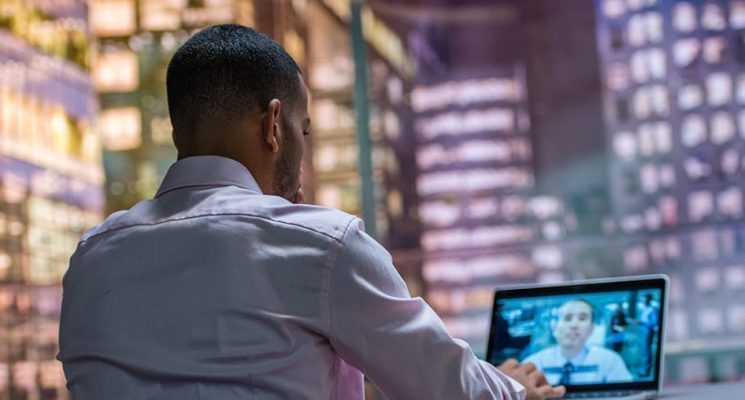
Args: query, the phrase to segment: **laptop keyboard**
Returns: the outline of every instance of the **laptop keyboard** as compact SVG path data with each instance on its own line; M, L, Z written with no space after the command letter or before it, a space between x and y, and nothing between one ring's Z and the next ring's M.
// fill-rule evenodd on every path
M566 394L563 398L582 399L602 398L625 397L641 393L637 390L629 390L625 391L610 391L588 392L571 392Z

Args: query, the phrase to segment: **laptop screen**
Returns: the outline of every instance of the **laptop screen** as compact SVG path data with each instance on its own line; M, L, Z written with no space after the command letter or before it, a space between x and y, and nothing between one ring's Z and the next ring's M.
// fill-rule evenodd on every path
M562 384L577 388L596 389L600 387L629 388L657 388L661 353L662 323L664 319L665 291L666 286L664 278L631 281L607 281L545 287L535 287L498 291L495 297L487 358L492 364L498 365L511 357L523 362L531 362L543 371L550 385Z

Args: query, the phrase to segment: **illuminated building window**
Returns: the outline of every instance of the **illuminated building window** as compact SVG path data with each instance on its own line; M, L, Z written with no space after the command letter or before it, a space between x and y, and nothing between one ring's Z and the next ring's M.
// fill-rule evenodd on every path
M689 219L693 222L700 222L714 214L714 198L712 192L703 190L705 191L697 191L693 192L688 195L688 203Z
M694 65L700 55L701 49L701 45L698 39L692 38L688 39L677 40L673 46L673 59L676 66L683 68Z
M123 92L136 90L139 84L139 70L137 54L127 49L108 51L104 50L99 54L93 69L93 79L97 89L102 92Z
M673 27L678 31L683 32L691 32L697 28L697 18L695 6L688 2L679 2L673 7L672 20Z
M647 63L649 71L650 76L654 79L661 79L665 78L666 74L666 58L665 54L663 50L659 48L655 48L653 49L649 49L646 53Z
M720 167L724 175L730 177L735 175L739 170L741 163L741 158L740 154L738 150L733 148L729 148L723 152L720 161Z
M691 110L696 108L702 105L704 100L704 93L700 85L696 84L687 84L682 87L679 92L678 97L678 105L681 109L686 110Z
M134 0L98 0L89 3L89 14L91 29L98 36L108 37L117 36L125 36L133 34L136 29L136 22Z
M656 85L649 88L648 94L650 98L651 107L654 113L659 116L666 116L669 112L668 91L666 85Z
M724 13L723 7L719 4L713 2L709 2L703 6L703 14L701 20L701 24L704 29L718 31L724 30L727 26L727 22L725 18Z
M730 2L730 26L734 29L741 29L745 28L745 1L739 0L734 0Z
M706 89L708 97L708 103L712 106L719 106L731 103L733 95L732 80L728 73L715 73L710 75L706 79Z
M637 142L634 134L630 132L621 132L616 134L614 138L614 149L617 155L621 160L628 161L634 159L638 150Z
M646 82L649 78L649 70L645 51L642 50L634 52L630 60L630 63L632 76L635 82L640 83Z
M699 181L708 178L713 173L712 168L706 160L703 160L699 157L687 157L683 163L683 167L685 171L688 178L693 181Z
M721 111L714 114L711 121L711 139L713 143L718 144L724 143L735 137L736 133L735 123L730 112Z
M672 196L668 196L660 198L658 206L662 223L668 226L673 226L677 225L678 221L678 211L677 202Z
M628 27L627 33L628 43L632 46L638 47L643 45L646 41L645 28L645 20L643 15L638 14L629 18Z
M726 217L735 219L742 217L743 211L743 199L741 188L733 187L719 193L717 197L717 206L720 213Z
M646 14L645 23L645 28L647 40L651 43L657 43L662 42L664 33L663 26L663 22L661 14L657 12L651 12Z
M655 151L655 143L654 130L651 124L647 123L640 125L638 129L638 137L639 153L645 156L651 156Z
M630 83L630 76L629 69L627 65L623 63L617 63L612 65L608 68L607 79L607 84L610 89L617 90L621 91L627 89Z
M603 11L606 17L611 18L616 18L622 16L626 11L625 7L624 0L605 0L603 3Z
M657 191L658 187L658 180L657 169L654 164L646 164L640 168L640 185L642 192L649 194Z
M703 58L707 63L716 64L723 62L726 55L727 45L726 39L723 37L712 37L704 40L703 51Z
M181 12L187 5L187 0L150 0L140 3L139 11L140 13L140 23L141 29L148 31L166 31L179 29L181 25Z
M672 150L673 146L672 129L669 122L662 121L655 124L653 128L656 148L659 153L668 153Z
M641 119L646 119L651 115L652 109L651 103L650 88L646 87L641 87L635 91L632 98L632 103L633 113L636 118Z
M141 117L140 110L135 107L128 107L126 108L115 108L103 110L100 115L99 120L99 127L102 134L104 149L111 151L117 151L133 149L141 146Z

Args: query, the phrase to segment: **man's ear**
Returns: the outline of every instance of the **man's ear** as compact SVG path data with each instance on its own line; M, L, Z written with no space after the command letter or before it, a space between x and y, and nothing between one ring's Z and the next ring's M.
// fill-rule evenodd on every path
M277 153L279 150L279 144L280 142L279 137L281 134L281 119L282 105L279 99L274 98L268 103L267 110L262 120L262 142L266 143L270 148L272 153Z

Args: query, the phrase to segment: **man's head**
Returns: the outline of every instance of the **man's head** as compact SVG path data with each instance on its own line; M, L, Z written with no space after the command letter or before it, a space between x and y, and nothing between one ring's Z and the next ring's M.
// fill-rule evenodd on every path
M237 25L218 25L204 29L193 36L175 53L168 67L167 78L168 103L173 130L174 141L179 153L179 159L199 155L218 155L236 159L248 168L264 193L277 195L290 199L299 191L300 165L304 149L303 136L308 133L310 122L307 111L307 90L298 66L282 47L266 36L249 28Z
M645 297L645 305L650 305L652 304L653 296L650 294L646 294Z
M593 329L593 308L591 304L585 300L579 299L575 299L566 302L558 309L558 317L552 324L552 332L559 345L565 353L575 353L581 350L584 346Z

